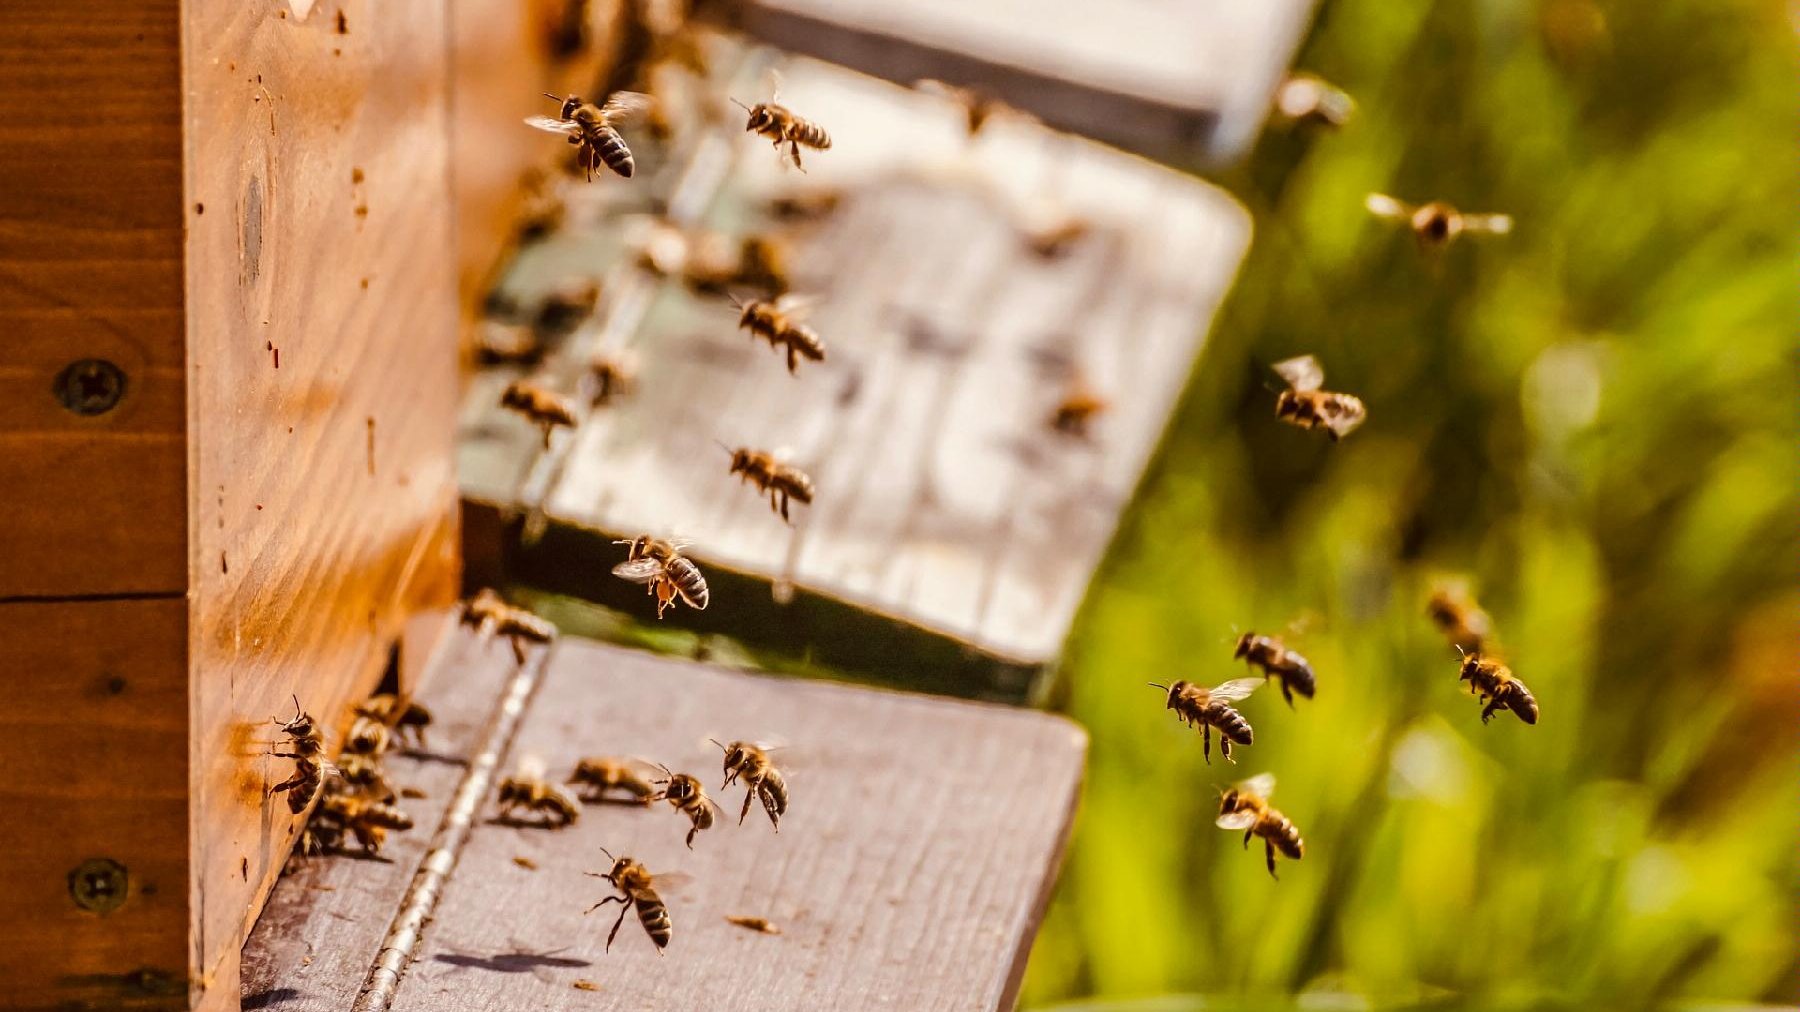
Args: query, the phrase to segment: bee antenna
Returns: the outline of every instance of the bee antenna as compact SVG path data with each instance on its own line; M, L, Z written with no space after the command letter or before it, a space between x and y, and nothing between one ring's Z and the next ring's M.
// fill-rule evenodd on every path
M729 748L725 745L716 739L710 738L708 740L712 743L720 747L724 751L729 752Z
M754 112L754 110L749 106L732 96L728 96L729 100L747 112Z
M552 101L561 102L565 100L551 93L542 93L544 97L551 99Z
M1152 683L1146 683L1152 686L1167 691L1168 687L1169 686L1159 683L1150 682Z
M729 454L735 455L735 450L716 438L713 442ZM710 739L715 744L719 743L715 739Z

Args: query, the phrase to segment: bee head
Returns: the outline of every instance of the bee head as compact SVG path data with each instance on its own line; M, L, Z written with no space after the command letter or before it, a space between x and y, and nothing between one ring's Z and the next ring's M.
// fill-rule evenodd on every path
M742 742L734 742L728 746L713 739L714 744L720 746L724 753L723 767L725 771L730 771L744 764L747 759L747 754ZM734 470L737 465L734 460Z
M1434 202L1421 207L1415 214L1411 224L1421 240L1432 243L1441 243L1447 241L1460 231L1460 220L1449 206L1440 202Z
M1459 643L1456 647L1462 658L1462 663L1460 669L1459 680L1470 680L1480 668L1481 656L1478 652L1465 651Z
M1292 417L1298 413L1300 405L1300 399L1293 389L1283 389L1278 394L1276 404L1276 413L1278 417L1283 418Z
M1174 709L1177 699L1189 684L1184 680L1179 680L1168 685L1157 683L1148 683L1152 686L1164 690L1166 694L1165 709Z
M1255 638L1254 632L1248 631L1238 637L1234 652L1234 659L1242 659L1249 653Z
M560 100L554 95L545 93L545 97L561 102L559 117L565 120L572 119L576 109L583 104L583 100L579 95L570 94Z
M1226 815L1237 811L1240 801L1240 792L1234 787L1226 790L1221 794L1219 814Z
M732 101L747 112L748 116L745 128L746 132L754 132L766 128L774 119L767 103L758 103L753 106L749 106L733 98Z

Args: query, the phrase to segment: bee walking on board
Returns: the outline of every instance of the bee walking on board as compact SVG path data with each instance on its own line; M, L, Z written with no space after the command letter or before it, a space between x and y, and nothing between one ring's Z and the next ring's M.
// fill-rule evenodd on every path
M679 553L685 542L662 540L645 535L629 541L617 541L613 543L629 545L627 560L612 569L613 574L634 583L648 584L648 591L656 597L658 619L677 599L697 610L704 610L709 602L709 591L703 575L696 564Z
M519 379L511 382L504 390L500 402L501 406L519 413L542 429L544 449L549 449L553 431L559 427L573 427L579 422L579 415L572 400L543 386L526 379Z
M344 783L364 797L390 804L394 802L398 795L385 773L378 758L374 756L349 753L340 755L337 761L339 775Z
M425 706L409 698L389 693L382 693L370 697L354 709L357 715L374 719L393 729L396 738L405 743L415 744L421 747L425 745L425 730L432 722L432 714Z
M542 763L534 758L528 757L521 761L515 774L502 780L498 788L497 799L501 807L497 818L508 821L516 808L522 807L527 811L541 814L543 825L553 829L561 828L577 821L580 813L580 802L560 787L544 779Z
M1166 709L1174 710L1179 718L1190 727L1200 726L1203 734L1203 756L1210 765L1211 730L1216 727L1219 731L1222 756L1229 762L1236 763L1231 757L1231 743L1248 746L1253 743L1253 730L1250 724L1231 704L1249 697L1266 679L1240 677L1210 688L1183 680L1170 684L1148 683L1166 692Z
M1303 125L1318 125L1336 129L1346 125L1355 112L1355 102L1348 93L1311 74L1299 73L1286 79L1277 90L1275 106L1278 117L1288 123Z
M587 791L583 800L592 801L608 800L609 795L624 794L623 800L648 806L655 800L657 789L644 775L643 763L631 759L610 757L580 758L566 784L579 785Z
M612 902L620 902L622 909L607 938L606 947L609 951L628 911L634 908L649 938L660 954L672 939L672 924L666 905L656 891L655 884L660 881L671 884L685 878L677 874L652 874L640 863L628 856L616 858L608 873L586 872L590 876L604 878L618 891L618 895L606 897L586 910L587 915ZM610 852L602 848L602 852L611 860Z
M652 782L662 786L651 800L667 800L673 808L687 817L691 825L685 839L686 847L692 849L694 839L700 831L711 828L715 821L717 807L705 794L701 782L691 775L672 772L664 765L665 777Z
M1295 692L1309 699L1313 698L1316 684L1314 673L1308 661L1298 653L1286 647L1279 638L1246 632L1238 638L1233 659L1243 659L1250 667L1262 669L1265 680L1275 677L1280 683L1284 697L1291 709Z
M341 793L330 793L323 800L313 828L319 846L334 850L340 845L344 832L352 835L368 856L378 855L389 831L407 831L413 827L413 821L409 815L393 805L370 798Z
M549 94L544 97L561 102L559 117L539 116L528 117L525 122L533 128L566 135L570 144L577 146L578 158L590 181L594 170L603 164L622 177L631 177L635 170L635 161L618 128L648 111L655 102L650 96L636 92L620 91L609 96L603 105L596 105L574 94L561 99Z
M780 819L787 809L789 795L785 779L768 755L771 748L744 741L734 741L728 745L711 740L724 751L723 768L726 775L721 791L741 778L746 790L744 801L740 814L740 826L746 817L753 798L760 800L777 833Z
M556 638L556 627L526 609L511 606L496 592L490 588L485 588L468 602L460 618L460 624L476 626L478 637L484 643L496 634L509 638L517 662L523 664L526 657L526 643L548 644Z
M1446 582L1435 587L1427 603L1427 614L1452 645L1466 654L1481 653L1485 645L1491 645L1493 633L1491 618L1480 607L1462 582Z
M735 449L719 444L731 454L732 460L729 472L756 486L759 492L768 494L772 511L777 512L785 522L789 522L789 499L806 504L812 504L814 492L813 482L806 473L784 462L782 453L754 450L743 447Z
M1366 420L1366 408L1361 400L1353 395L1322 390L1325 372L1315 356L1305 355L1275 363L1272 368L1289 386L1278 394L1276 405L1276 418L1309 431L1323 427L1332 441L1336 441L1351 433Z
M807 307L805 303L791 296L784 296L776 300L752 300L746 303L735 303L740 309L739 329L748 328L753 336L767 341L772 348L785 350L787 368L791 375L796 373L799 360L823 361L826 356L825 344L816 332L802 323Z
M1533 695L1503 662L1476 653L1466 653L1463 658L1458 681L1469 681L1472 694L1476 694L1485 705L1481 715L1482 723L1487 723L1496 710L1509 709L1525 724L1536 725L1539 714L1539 706Z
M1262 837L1265 843L1267 867L1271 876L1276 878L1276 852L1292 860L1300 860L1304 852L1304 842L1298 829L1288 818L1267 803L1275 785L1275 777L1269 773L1263 773L1229 789L1221 795L1220 812L1214 824L1220 828L1230 830L1244 829L1244 845L1246 849L1252 837Z
M783 105L778 104L779 90L777 86L769 102L760 102L752 106L733 98L732 102L748 113L745 131L767 138L795 168L804 171L800 152L802 147L823 151L831 148L830 135L817 124L797 115Z
M1476 235L1480 234L1503 235L1512 231L1513 219L1507 214L1464 214L1443 200L1415 206L1387 195L1372 192L1365 200L1365 206L1373 215L1383 220L1402 224L1411 229L1420 247L1427 250L1443 249L1464 234Z
M322 729L311 715L303 711L295 695L295 716L290 719L272 718L271 722L280 725L288 751L271 750L271 755L295 760L295 771L290 778L270 788L270 794L287 792L290 811L298 815L320 794L327 774L336 774L336 767L322 759L324 736Z

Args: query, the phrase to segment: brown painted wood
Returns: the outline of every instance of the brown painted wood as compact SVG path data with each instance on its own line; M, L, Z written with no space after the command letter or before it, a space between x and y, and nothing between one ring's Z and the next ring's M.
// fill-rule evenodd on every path
M669 809L589 804L577 824L560 832L492 824L492 801L469 842L394 1005L397 1010L502 1008L931 1009L1009 1008L1066 837L1081 776L1084 735L1064 719L1024 711L818 683L750 676L608 647L564 640L514 741L513 756L536 754L561 776L584 753L644 754L700 776L731 813L685 850L685 822ZM582 872L606 868L601 846L642 859L654 870L689 873L692 883L665 891L676 936L660 959L635 921L624 926L610 954L603 950L610 917L581 912L609 890ZM718 793L720 754L707 737L778 737L791 744L791 807L777 835L759 811L737 825L738 789ZM759 935L725 922L728 915L764 916L779 925L782 935ZM576 980L596 981L599 991L578 990Z
M333 854L292 861L270 896L244 948L242 982L245 1008L277 1008L290 1012L342 1012L355 1000L403 895L466 770L469 759L516 664L511 649L502 641L479 642L471 629L453 625L443 630L443 639L418 685L417 698L434 712L426 749L389 755L385 767L397 787L422 791L424 798L404 798L398 804L415 820L414 830L391 835L378 860Z

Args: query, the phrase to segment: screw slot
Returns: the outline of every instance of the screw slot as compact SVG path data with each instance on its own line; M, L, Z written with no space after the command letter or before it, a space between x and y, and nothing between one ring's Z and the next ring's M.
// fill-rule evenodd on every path
M56 377L53 392L66 409L78 415L89 416L105 413L117 405L125 393L126 376L118 366L104 359L82 359L68 365Z
M76 905L85 910L103 914L118 908L126 901L129 885L128 873L123 865L109 858L96 858L85 861L68 874L69 890Z

